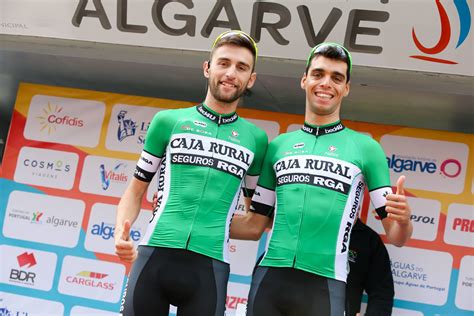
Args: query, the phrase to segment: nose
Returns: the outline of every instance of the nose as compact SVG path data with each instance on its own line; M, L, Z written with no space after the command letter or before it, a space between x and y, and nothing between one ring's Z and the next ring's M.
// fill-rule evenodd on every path
M228 67L226 72L225 75L226 77L231 78L233 79L236 75L236 65L231 65L233 66Z
M330 85L331 79L329 75L326 75L322 77L320 81L320 85L323 86L328 86Z

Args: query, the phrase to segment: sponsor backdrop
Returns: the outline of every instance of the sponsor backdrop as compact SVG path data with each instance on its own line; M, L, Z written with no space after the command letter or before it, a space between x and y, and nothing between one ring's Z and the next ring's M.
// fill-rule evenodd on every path
M114 254L113 239L116 204L131 178L133 169L141 151L149 123L155 113L163 109L193 106L188 102L150 98L29 84L20 84L3 162L3 176L0 180L0 283L0 315L117 315L130 266L120 262ZM381 143L385 150L393 184L401 173L407 176L406 186L413 212L414 236L405 248L389 247L396 291L394 315L471 315L474 310L474 243L473 180L473 135L346 121L347 126L370 135ZM265 242L264 237L260 242L230 241L231 271L227 301L228 315L235 315L240 303L245 304L255 260L263 250ZM265 129L271 139L280 133L301 128L303 116L244 109L238 113ZM150 200L157 184L154 178L143 202L141 213L131 229L131 238L137 243L144 235L151 212ZM380 221L366 197L362 209L362 218L385 238ZM236 212L243 212L241 204Z
M241 29L249 33L259 44L259 54L263 56L305 60L307 52L316 44L327 40L343 43L351 52L357 65L464 75L474 75L472 54L474 46L471 33L472 7L470 0L381 1L350 1L278 0L266 1L244 0L213 0L209 1L187 0L164 1L148 0L133 1L99 0L60 1L1 0L0 34L23 35L173 49L207 51L218 34L227 29Z

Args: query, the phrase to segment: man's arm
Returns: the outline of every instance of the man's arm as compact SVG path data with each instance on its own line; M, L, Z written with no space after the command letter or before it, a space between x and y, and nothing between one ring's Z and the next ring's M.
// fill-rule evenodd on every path
M271 219L267 216L256 213L249 211L251 202L251 198L244 198L244 203L246 214L242 216L236 214L232 220L230 228L230 238L234 239L251 240L259 240L262 234L265 230L271 223Z
M130 230L131 226L136 219L139 213L142 200L145 193L148 187L149 182L140 181L133 176L119 203L117 209L116 221L114 237L115 239L115 251L121 260L128 262L132 262L135 260L137 253L132 240L130 240Z
M404 245L410 238L413 231L413 227L410 218L411 214L411 210L407 202L406 196L404 194L404 186L405 176L401 176L397 181L397 189L395 194L390 194L386 196L387 201L385 210L387 213L387 217L381 220L384 228L388 241L395 246L400 247Z

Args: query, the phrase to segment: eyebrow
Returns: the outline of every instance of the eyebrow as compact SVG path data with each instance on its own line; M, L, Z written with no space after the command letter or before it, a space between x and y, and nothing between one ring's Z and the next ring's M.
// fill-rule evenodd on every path
M327 72L329 72L324 69L325 68L316 68L312 69L310 73L311 73L311 75L315 73L316 72L325 72L323 73ZM332 76L334 73L334 75L338 75L343 77L346 78L345 74L341 73L337 71L331 72Z
M231 61L231 59L226 57L221 57L217 58L217 61ZM249 68L251 68L251 66L245 62L241 61L238 61L237 64L243 65Z

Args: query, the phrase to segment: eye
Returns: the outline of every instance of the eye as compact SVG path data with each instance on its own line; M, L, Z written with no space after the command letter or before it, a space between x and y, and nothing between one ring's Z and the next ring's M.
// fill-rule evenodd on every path
M333 77L334 82L339 83L343 83L345 81L345 77L341 75L337 75Z

